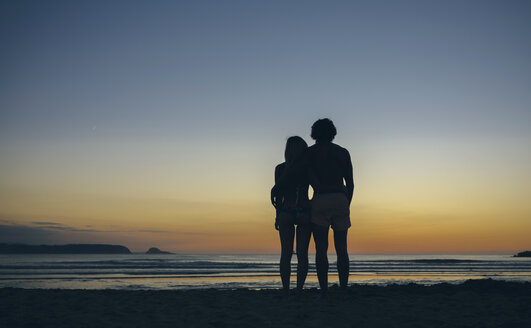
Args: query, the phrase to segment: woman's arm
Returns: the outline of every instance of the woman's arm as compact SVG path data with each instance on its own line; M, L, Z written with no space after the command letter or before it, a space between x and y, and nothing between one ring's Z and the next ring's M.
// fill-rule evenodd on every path
M279 230L278 216L279 214L279 206L281 205L282 201L282 196L278 193L278 189L274 189L276 188L274 186L271 190L271 202L275 208L276 212L275 223L274 225L276 230ZM283 169L284 164L280 164L276 166L275 171L275 184L280 179Z
M273 187L271 190L271 202L273 206L277 207L281 204L282 200L278 188ZM281 179L283 171L284 171L285 163L284 163L277 165L275 169L275 184L277 184L280 179Z

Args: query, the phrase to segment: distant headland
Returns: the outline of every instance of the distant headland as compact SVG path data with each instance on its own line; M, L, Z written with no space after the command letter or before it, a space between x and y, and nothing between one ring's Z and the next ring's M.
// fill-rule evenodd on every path
M525 251L518 253L512 257L531 257L531 251Z
M0 243L0 254L131 254L131 251L127 247L119 245L95 244L77 244L55 245L38 245L16 244L10 244Z
M155 247L153 247L149 249L146 253L147 254L175 254L170 252L165 251L161 251L161 250Z

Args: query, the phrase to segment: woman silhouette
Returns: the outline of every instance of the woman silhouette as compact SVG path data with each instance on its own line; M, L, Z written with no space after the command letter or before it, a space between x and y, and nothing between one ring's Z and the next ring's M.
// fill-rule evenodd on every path
M275 190L271 195L271 200L276 209L275 229L279 231L281 246L280 271L284 294L288 295L290 287L291 263L291 259L293 252L293 245L296 231L296 251L298 263L297 266L297 291L302 291L308 270L308 248L311 234L310 221L311 204L308 198L308 188L309 184L306 172L296 172L285 188ZM276 166L275 171L275 184L281 178L287 167L294 165L296 159L303 155L308 147L306 142L300 137L293 136L287 139L285 153L285 162Z

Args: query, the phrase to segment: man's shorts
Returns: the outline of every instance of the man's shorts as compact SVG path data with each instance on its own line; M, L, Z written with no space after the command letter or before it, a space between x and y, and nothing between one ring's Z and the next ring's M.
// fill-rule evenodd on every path
M351 225L349 214L350 212L348 199L344 193L331 193L327 194L314 194L312 201L311 221L315 224L326 227L332 227L335 231L347 230Z

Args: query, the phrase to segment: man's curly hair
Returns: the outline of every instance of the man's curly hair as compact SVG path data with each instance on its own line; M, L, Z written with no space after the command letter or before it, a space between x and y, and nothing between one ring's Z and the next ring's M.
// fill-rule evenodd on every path
M331 142L337 134L337 131L332 121L327 118L317 120L312 126L311 131L311 138L319 142Z

